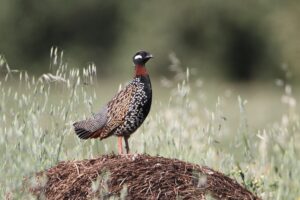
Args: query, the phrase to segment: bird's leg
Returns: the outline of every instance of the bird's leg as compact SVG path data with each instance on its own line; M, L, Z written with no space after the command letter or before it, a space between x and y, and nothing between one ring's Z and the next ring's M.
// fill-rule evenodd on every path
M129 150L128 138L130 137L124 136L125 144L126 153L129 154L130 148Z
M122 141L122 136L118 136L118 152L119 154L123 154Z

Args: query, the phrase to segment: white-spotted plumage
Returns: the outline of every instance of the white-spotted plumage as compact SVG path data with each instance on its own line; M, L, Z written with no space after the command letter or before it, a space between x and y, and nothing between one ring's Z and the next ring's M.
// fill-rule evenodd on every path
M101 112L85 120L80 121L73 124L77 135L82 139L96 138L103 139L113 135L119 136L119 139L124 136L127 154L129 151L128 139L143 122L149 113L152 101L152 92L150 79L145 67L146 62L153 57L150 53L143 51L138 51L133 57L133 61L135 65L135 77L126 87L118 92L114 98L105 105ZM122 153L122 144L121 140L118 140L119 153Z
M121 136L128 136L132 133L142 124L148 113L150 109L152 96L151 87L152 86L147 83L143 82L142 79L144 77L136 77L131 83L136 90L131 99L129 105L128 111L125 117L124 123L117 128L114 132L114 135Z

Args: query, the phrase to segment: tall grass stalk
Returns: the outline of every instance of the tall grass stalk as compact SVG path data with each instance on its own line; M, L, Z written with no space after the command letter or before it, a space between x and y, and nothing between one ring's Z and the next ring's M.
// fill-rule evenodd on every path
M141 128L130 139L132 150L141 153L176 158L208 166L221 171L236 179L246 187L266 199L296 199L300 197L300 167L299 116L296 110L297 102L293 95L291 86L283 81L282 107L286 108L280 119L268 123L262 128L251 127L247 119L247 102L242 96L234 98L239 100L231 102L226 95L217 94L214 107L210 106L206 99L214 91L205 91L204 81L198 77L194 69L187 69L183 67L175 54L170 54L170 70L174 78L162 78L161 87L167 87L170 92L167 102L161 101L159 96L155 96L151 113ZM96 66L92 64L82 69L72 68L63 61L63 52L59 52L56 48L52 48L50 55L50 70L39 77L32 76L23 71L16 70L9 66L3 56L0 57L0 148L1 159L0 166L0 198L4 199L8 195L12 195L16 198L26 198L30 194L23 194L21 189L23 177L31 175L36 172L50 167L62 160L89 158L117 150L112 142L115 138L108 139L104 141L91 140L87 141L79 140L72 130L72 122L87 117L100 109L95 106L101 98L102 93L97 76ZM227 112L225 108L232 105L236 106L240 120L232 123L231 118L233 111Z

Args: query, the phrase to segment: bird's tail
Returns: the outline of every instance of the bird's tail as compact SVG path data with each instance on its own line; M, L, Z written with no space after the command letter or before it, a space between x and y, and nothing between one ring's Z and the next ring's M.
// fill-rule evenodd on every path
M87 124L87 120L83 120L83 121L76 122L73 124L75 132L80 139L86 139L90 138L93 134L93 132L89 130L88 131Z

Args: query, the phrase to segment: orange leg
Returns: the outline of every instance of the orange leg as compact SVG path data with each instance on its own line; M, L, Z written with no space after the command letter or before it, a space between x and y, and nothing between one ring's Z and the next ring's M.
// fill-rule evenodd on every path
M124 138L125 142L125 145L126 153L129 154L130 148L129 150L128 138L130 138L125 136Z
M122 141L122 136L118 136L118 152L119 154L123 154Z

